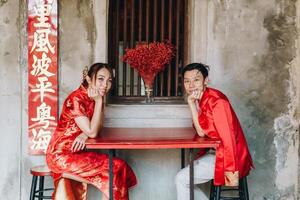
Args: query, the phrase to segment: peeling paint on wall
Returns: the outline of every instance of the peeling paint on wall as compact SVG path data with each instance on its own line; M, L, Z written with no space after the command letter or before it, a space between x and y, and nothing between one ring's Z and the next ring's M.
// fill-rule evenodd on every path
M297 35L295 20L296 14L294 1L285 1L284 6L282 1L278 5L278 9L266 15L263 25L268 31L268 41L269 47L267 52L260 60L258 71L255 73L263 73L265 78L261 88L256 91L260 94L257 98L250 100L250 104L257 108L261 108L259 114L260 121L268 123L274 118L274 131L270 126L264 127L269 129L268 134L270 138L274 137L274 148L270 148L269 154L263 154L259 152L261 155L268 156L274 155L276 159L269 163L275 163L275 169L267 162L263 164L269 166L271 170L275 170L275 183L277 189L266 195L265 199L296 199L297 191L297 176L294 175L297 174L298 152L298 125L293 116L295 110L293 86L291 88L291 77L289 67L296 54L295 43ZM267 180L270 184L274 181ZM271 146L273 143L266 143ZM265 135L257 139L262 139Z
M269 32L269 37L268 37L270 53L266 58L262 66L264 69L275 72L270 80L272 84L276 83L276 90L277 97L274 96L274 103L272 106L272 110L280 116L274 118L274 129L275 133L274 142L276 150L276 186L280 192L280 199L296 199L297 193L297 175L298 151L298 121L294 118L295 106L295 99L289 67L291 63L295 58L296 52L295 42L297 37L296 18L296 12L295 1L289 1L279 2L280 12L276 13L270 14L265 18L264 25ZM279 96L278 94L284 94Z

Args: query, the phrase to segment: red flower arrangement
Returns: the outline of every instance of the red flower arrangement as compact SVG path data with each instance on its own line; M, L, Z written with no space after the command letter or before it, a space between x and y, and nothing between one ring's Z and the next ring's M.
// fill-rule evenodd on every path
M138 44L135 48L131 49L125 49L126 53L122 58L123 61L128 63L132 68L136 69L144 81L146 87L152 87L155 77L158 73L164 69L165 65L169 63L174 55L174 49L173 45L168 42L153 42L148 44Z

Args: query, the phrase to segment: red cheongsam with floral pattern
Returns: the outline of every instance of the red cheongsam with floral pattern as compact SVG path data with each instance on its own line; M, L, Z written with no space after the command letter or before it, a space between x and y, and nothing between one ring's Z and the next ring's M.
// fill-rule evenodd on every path
M90 152L80 151L75 153L71 152L71 147L74 140L82 132L75 122L74 118L81 116L85 116L91 119L94 111L94 100L88 97L86 89L82 86L70 94L64 102L61 115L56 130L53 134L47 150L46 157L48 167L52 170L55 184L55 186L58 186L58 182L62 177L63 172L82 178L93 185L103 192L107 199L109 193L109 177L108 172L109 164L107 155L94 152ZM137 184L136 176L130 167L122 160L114 158L114 169L113 167L114 176L113 185L114 199L119 200L128 200L128 188ZM86 199L86 188L77 183L78 189L82 195L68 195L71 196L78 196L74 199ZM73 193L76 192L76 188L72 188ZM68 199L73 199L73 197Z
M238 119L234 111L227 98L224 94L217 90L212 88L207 88L204 92L201 99L199 103L199 107L200 109L198 117L199 123L204 132L207 136L211 138L215 138L221 140L221 144L216 150L216 158L214 180L214 185L225 185L225 173L230 172L234 173L238 172L240 179L248 174L250 170L253 166L253 162L250 154L248 148L247 143Z

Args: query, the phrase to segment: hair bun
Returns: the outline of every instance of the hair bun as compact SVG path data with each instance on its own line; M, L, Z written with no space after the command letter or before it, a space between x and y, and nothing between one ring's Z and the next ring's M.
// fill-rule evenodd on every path
M87 77L85 76L88 76L88 68L89 67L85 66L82 72L83 80Z

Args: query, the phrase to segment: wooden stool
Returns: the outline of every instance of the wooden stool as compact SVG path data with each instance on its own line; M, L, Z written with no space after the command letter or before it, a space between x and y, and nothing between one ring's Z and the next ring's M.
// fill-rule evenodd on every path
M240 180L239 181L239 186L237 187L231 187L221 188L225 186L214 186L213 181L212 179L211 183L210 200L249 200L249 196L247 182L247 178L245 177ZM222 196L222 192L225 191L238 191L238 196Z
M52 199L52 196L44 196L44 192L47 191L51 191L55 190L52 188L48 188L44 189L44 178L45 176L49 176L51 175L51 171L49 169L46 165L41 165L43 166L37 166L30 169L30 173L32 174L33 178L32 177L32 182L30 196L30 200L35 200L35 198L38 198L38 200L47 199ZM39 182L39 186L37 190L37 182Z

